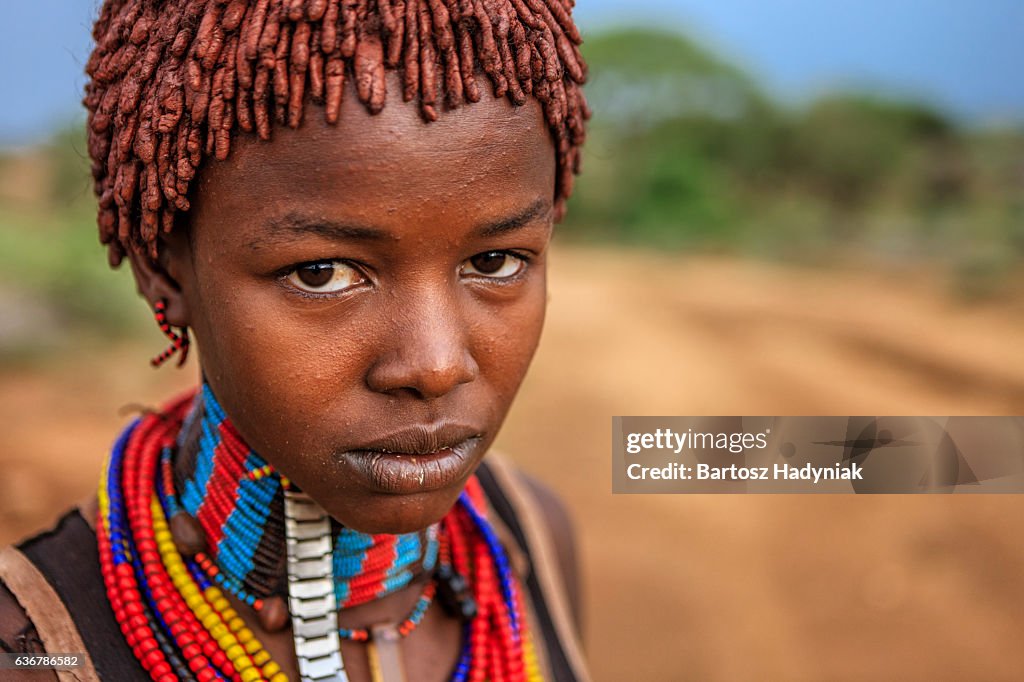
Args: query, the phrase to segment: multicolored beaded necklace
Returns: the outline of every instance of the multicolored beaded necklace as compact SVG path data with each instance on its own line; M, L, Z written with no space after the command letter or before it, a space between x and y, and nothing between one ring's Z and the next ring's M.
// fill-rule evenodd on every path
M111 608L132 651L153 680L216 680L285 682L287 677L221 591L222 587L252 606L279 587L264 545L281 532L272 528L281 517L279 491L289 483L243 444L209 390L204 386L201 400L191 394L169 404L162 412L143 416L128 427L116 441L100 482L97 534L101 568ZM416 574L433 569L438 582L429 582L411 614L398 628L403 637L419 623L435 595L464 579L474 608L462 610L466 620L463 648L451 680L455 682L534 682L542 679L523 613L521 589L495 531L486 517L486 500L478 482L473 477L453 508L436 527L404 540L405 536L376 537L340 529L337 537L345 537L346 548L333 554L338 581L339 606L362 603L409 585ZM183 423L187 418L207 420L194 471L176 495L172 465ZM209 555L182 556L169 530L168 519L176 513L195 514L207 537ZM361 628L338 631L340 635L358 641L369 639L369 631Z
M191 472L175 486L169 451L162 464L169 489L180 489L180 496L170 495L170 515L183 510L200 523L209 549L197 559L219 585L259 611L266 596L285 591L279 582L285 571L285 548L282 498L288 480L275 474L271 466L245 444L226 416L208 385L204 384L188 418L199 421L199 450L191 461ZM336 603L343 609L381 598L408 586L416 576L433 570L438 559L438 524L419 532L400 535L360 533L333 523L333 567Z

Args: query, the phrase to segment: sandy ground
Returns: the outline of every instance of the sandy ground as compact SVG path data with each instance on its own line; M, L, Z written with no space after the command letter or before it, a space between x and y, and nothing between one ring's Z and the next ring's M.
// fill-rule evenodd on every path
M1024 542L1024 498L1017 496L612 496L610 464L612 414L772 415L853 414L1024 414L1024 308L1006 303L968 306L951 301L940 284L924 276L885 275L844 268L798 271L731 260L689 260L573 248L554 253L548 326L538 355L498 445L562 494L576 517L587 601L586 642L596 680L705 680L1020 679L1024 673ZM90 493L108 444L124 422L123 405L157 403L193 382L194 372L148 369L149 348L130 346L84 357L66 357L45 368L0 373L0 542L10 541L49 521L70 502Z

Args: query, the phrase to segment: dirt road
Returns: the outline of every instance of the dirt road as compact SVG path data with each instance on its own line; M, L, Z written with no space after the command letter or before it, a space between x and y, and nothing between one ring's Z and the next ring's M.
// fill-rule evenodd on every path
M610 417L617 414L841 414L1024 414L1024 308L1006 303L968 306L952 302L934 279L859 272L851 269L796 271L732 260L693 260L575 248L553 254L549 319L541 347L498 446L562 493L577 519L587 599L587 643L596 680L1018 679L1024 666L1024 543L1024 497L685 496L611 496ZM45 522L68 502L91 492L106 448L125 418L117 410L128 403L154 404L192 383L195 373L148 369L149 347L130 346L0 376L0 463L0 541L9 541Z

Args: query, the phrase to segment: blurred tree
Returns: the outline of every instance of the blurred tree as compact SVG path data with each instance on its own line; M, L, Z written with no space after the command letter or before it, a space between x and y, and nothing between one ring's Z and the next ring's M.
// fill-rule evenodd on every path
M678 33L644 28L629 28L601 33L587 38L583 50L593 75L587 86L587 96L599 119L606 124L633 130L649 128L666 119L691 118L736 119L756 110L767 110L773 107L746 73L691 39Z
M678 33L636 28L608 32L588 37L583 49L593 74L587 92L594 114L586 172L566 228L586 226L587 233L611 234L627 240L668 244L710 244L731 240L743 201L736 175L759 180L769 176L777 154L779 118L773 105L742 70Z
M793 158L795 169L809 188L823 195L826 200L840 211L857 211L863 209L868 201L879 194L914 149L924 146L939 147L952 137L952 125L938 113L921 104L884 99L870 95L844 94L826 97L814 103L793 125ZM944 181L937 176L935 182L941 186Z
M842 240L901 254L964 252L962 241L1017 245L1020 240L1020 193L1022 131L1010 130L998 141L985 143L928 104L870 93L833 93L797 110L780 106L761 90L747 72L698 42L678 33L648 28L613 29L588 36L583 49L591 68L587 94L594 112L583 172L564 229L572 235L611 238L655 245L738 249L791 256L807 246L818 249Z

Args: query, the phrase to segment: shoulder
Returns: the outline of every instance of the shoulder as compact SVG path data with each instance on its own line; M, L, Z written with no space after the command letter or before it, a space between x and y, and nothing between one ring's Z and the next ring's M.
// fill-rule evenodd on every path
M35 626L20 603L6 583L0 578L0 648L7 653L45 653L45 648ZM56 674L46 671L6 670L4 679L14 682L18 680L49 680L56 679ZM0 548L0 557L9 556L9 552L16 551L12 546Z
M95 605L96 585L98 570L94 535L91 528L81 515L84 505L80 504L70 508L49 527L13 545L0 547L0 648L9 653L46 653L61 652L86 654L86 667L78 671L79 679L95 680L96 676L90 673L92 665L68 600L70 595L89 605L88 611ZM53 670L5 670L3 680L46 680L59 679ZM91 610L85 624L96 624Z
M556 492L536 478L524 472L505 457L489 453L487 463L503 493L519 499L517 506L521 512L523 504L528 504L534 512L529 515L541 523L550 539L550 548L558 568L576 627L578 632L582 619L581 593L575 528L568 508ZM521 494L516 495L510 486L517 488Z
M524 472L517 470L517 474L530 491L540 510L554 547L577 629L581 630L582 610L580 592L580 580L577 553L576 533L570 513L562 500L550 487Z
M8 652L42 652L42 645L34 626L23 608L5 583L0 579L0 645Z

